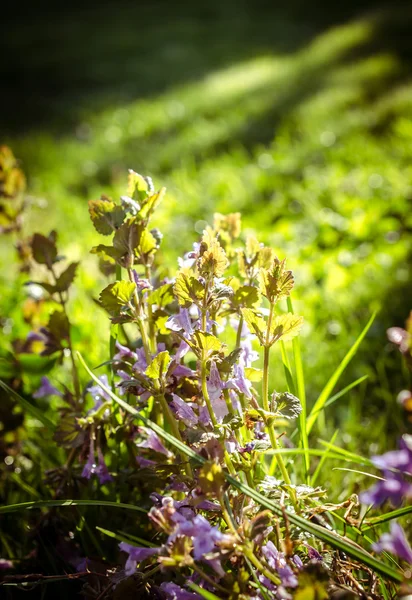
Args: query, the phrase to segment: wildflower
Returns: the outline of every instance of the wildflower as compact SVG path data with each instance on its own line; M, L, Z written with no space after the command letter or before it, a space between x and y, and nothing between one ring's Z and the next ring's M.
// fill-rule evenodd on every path
M169 318L166 323L166 327L171 330L178 332L183 330L184 333L190 336L194 332L190 317L188 309L184 308L180 308L179 313L170 317Z
M173 393L173 400L170 405L174 412L177 418L183 422L189 427L195 426L198 422L198 418L197 416L189 404L184 401L177 395Z
M9 560L2 558L0 558L0 571L3 570L12 569L13 567L13 563Z
M116 348L118 351L113 357L114 362L115 361L123 361L127 359L133 360L135 363L138 359L138 358L137 354L128 348L129 347L124 346L117 341L116 342Z
M111 401L110 396L104 391L100 385L96 384L89 387L87 391L90 393L94 401L94 405L93 410L97 410L102 405L104 401ZM108 388L110 387L107 375L102 375L98 377L102 384Z
M137 547L132 545L122 541L119 545L120 550L128 554L128 558L125 565L125 571L127 575L132 575L135 571L138 563L142 562L149 557L159 553L159 551L162 549L158 547L153 548L141 547Z
M176 584L172 582L163 582L160 587L162 591L164 591L167 595L168 599L173 600L201 600L201 596L197 594L188 591L182 588Z
M90 442L88 459L83 469L82 473L82 477L87 478L85 479L90 479L91 475L96 472L95 454L94 443L93 436L90 436Z
M383 534L377 543L373 544L372 548L377 552L387 551L412 564L412 549L406 538L403 528L397 523L393 521L390 527L390 533Z
M139 428L139 431L145 433L147 436L145 440L137 445L138 447L147 448L159 453L163 454L168 457L172 456L171 452L165 448L158 435L154 431L141 427L143 428Z
M99 479L101 485L113 481L113 478L110 474L106 465L104 457L100 447L99 447L97 451L98 459L98 463L97 467L95 471Z
M38 399L45 397L52 396L57 396L62 397L63 395L57 388L52 385L48 377L44 376L41 379L41 384L39 388L33 394L33 398Z
M262 552L266 559L270 567L278 573L280 577L282 586L287 587L297 587L298 581L296 576L291 568L287 563L284 553L278 551L273 542L269 541L266 545L262 547Z

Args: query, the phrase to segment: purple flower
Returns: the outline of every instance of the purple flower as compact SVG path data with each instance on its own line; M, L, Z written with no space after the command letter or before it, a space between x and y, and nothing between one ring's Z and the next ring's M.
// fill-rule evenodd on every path
M97 384L89 387L87 391L90 393L94 401L94 405L93 410L97 410L102 405L104 401L111 401L110 396ZM107 375L102 375L97 378L106 386L106 387L110 389L110 387Z
M195 426L198 422L198 417L190 406L177 395L173 393L173 400L170 405L174 412L177 418L183 422L189 427Z
M147 434L147 439L137 445L138 447L147 448L159 453L163 454L168 457L172 456L171 452L165 448L158 435L153 431L142 427L138 430Z
M411 564L412 564L412 549L401 526L397 522L392 522L390 528L390 533L383 534L377 543L373 544L372 548L377 552L387 551L395 555Z
M180 524L176 533L176 535L185 535L193 538L193 545L194 549L193 554L195 559L199 560L203 558L205 554L212 552L215 548L215 543L223 539L223 535L217 527L212 527L205 517L201 515L196 515L192 521L186 521Z
M125 571L127 575L131 575L135 572L137 564L143 561L149 557L160 552L160 548L137 547L124 542L119 543L119 549L129 555L125 565Z
M185 334L190 336L193 332L193 328L190 317L188 309L184 308L181 308L178 314L172 316L168 319L166 323L166 327L171 330L178 332L183 330Z
M262 552L271 568L279 574L281 581L283 587L295 587L299 584L296 576L291 568L287 563L284 553L278 551L273 542L269 541L266 545L262 547Z
M235 388L238 392L244 394L247 398L251 398L252 396L250 389L252 386L251 382L246 378L243 365L241 364L235 364L233 368L234 374L233 378L231 378L230 382Z
M138 274L135 270L132 270L133 279L135 284L136 284L138 291L142 291L146 289L152 289L152 286L148 280L143 278L140 278Z
M113 481L113 477L110 474L106 465L102 451L101 451L100 446L97 451L98 457L98 464L95 471L99 479L101 485L105 484L105 483Z
M134 362L138 360L138 358L137 354L128 348L129 347L124 346L117 341L116 342L116 349L119 351L114 355L113 360L115 361L119 361L130 360L134 361Z
M96 471L97 466L95 462L95 458L94 441L92 436L90 436L90 442L88 459L83 469L82 473L82 477L89 479L90 479L91 475L95 473Z
M226 415L228 414L228 410L225 401L221 398L224 385L220 377L220 375L216 365L214 361L211 361L210 368L210 374L209 378L207 382L207 388L209 396L217 422L221 423Z
M383 504L387 500L396 506L400 505L402 503L403 499L412 497L412 484L407 483L400 475L395 475L390 472L386 472L387 478L381 481L380 481L371 488L360 495L360 501L365 504L372 504L375 506Z
M44 375L41 379L41 384L39 388L33 394L33 398L38 399L49 396L58 396L62 397L63 395L58 389L51 384L49 379Z
M170 600L201 600L201 596L199 595L185 590L176 584L172 582L164 582L160 585L161 590L165 592Z

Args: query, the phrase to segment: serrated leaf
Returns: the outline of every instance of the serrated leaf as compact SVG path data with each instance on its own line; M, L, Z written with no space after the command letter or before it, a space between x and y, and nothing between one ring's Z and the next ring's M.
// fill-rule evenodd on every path
M269 269L261 269L259 272L259 287L262 294L271 302L275 302L284 297L289 296L294 284L294 280L292 272L290 270L286 270L286 260L281 261L275 257Z
M197 330L192 336L192 340L198 349L203 350L208 357L215 353L220 351L222 347L222 342L216 337L212 334L205 332Z
M56 340L60 341L69 339L70 331L70 325L67 317L65 313L61 311L56 310L50 315L47 327L48 330Z
M54 240L40 234L36 233L32 236L31 246L32 254L35 261L40 264L44 264L50 267L56 262L57 256L57 248Z
M149 194L153 192L153 184L151 178L143 176L134 171L130 169L128 177L128 183L127 194L129 197L139 201L139 202L147 198Z
M162 200L166 192L166 188L162 188L162 189L148 197L142 205L142 207L139 213L139 217L142 219L148 219Z
M250 308L256 305L260 302L260 297L259 290L254 286L246 285L238 288L235 293L232 300L234 305L239 307Z
M258 315L252 310L248 308L244 308L240 310L251 332L255 334L258 338L263 346L267 325L265 321L262 317Z
M154 304L160 307L164 307L174 301L173 290L173 284L168 283L161 286L155 290L149 293L147 297L147 302L152 305Z
M117 315L127 306L131 299L136 287L136 283L123 280L121 281L117 281L107 286L101 293L99 297L99 300L102 306L112 315Z
M79 264L79 262L73 262L63 271L57 279L55 287L56 291L60 292L64 292L68 290L70 286L73 282L76 275L76 271Z
M147 368L145 374L150 378L156 380L161 380L166 373L171 361L170 352L164 351L158 354Z
M122 256L121 251L117 250L112 246L103 245L102 243L97 246L93 247L90 251L90 253L98 255L102 259L110 263L111 264L115 264L116 262L121 260Z
M149 230L144 229L141 236L138 247L138 252L140 257L144 263L147 258L157 247L157 243L155 238Z
M125 213L122 207L105 197L103 197L98 200L90 200L88 204L90 217L96 230L103 235L109 235L121 225L125 217Z
M295 315L291 313L287 313L275 317L272 322L270 331L271 345L282 338L283 341L287 341L299 334L303 323L303 317Z
M142 226L138 224L133 220L126 221L117 230L113 238L113 247L119 252L121 256L128 255L133 256L134 252L138 245L142 234Z
M192 272L186 272L182 270L177 275L173 288L174 294L180 305L186 308L190 307L192 303L196 303L203 300L205 291L203 286L198 279L195 278Z
M241 213L237 212L238 213L232 213L225 215L218 213L214 214L213 226L214 230L219 232L223 231L227 232L232 239L238 238L241 232Z
M288 392L278 393L274 392L272 395L273 410L279 415L284 418L289 419L297 418L302 411L301 401L295 396Z

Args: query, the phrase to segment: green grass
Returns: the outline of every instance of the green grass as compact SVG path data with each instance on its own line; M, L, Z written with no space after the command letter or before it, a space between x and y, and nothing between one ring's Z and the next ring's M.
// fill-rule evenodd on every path
M299 1L283 9L261 4L252 9L246 4L214 3L194 8L184 4L174 12L164 4L137 7L132 4L102 5L97 9L77 9L65 15L38 15L5 32L3 39L11 54L2 78L19 71L19 57L24 55L28 81L34 102L28 107L23 82L11 86L1 105L6 138L27 171L34 200L26 225L27 231L59 229L62 247L71 258L83 260L78 291L69 306L75 324L74 343L93 365L105 360L109 330L106 316L94 308L93 300L104 284L88 251L97 239L88 218L86 201L104 192L116 196L123 193L127 167L152 176L157 185L167 185L168 193L157 222L164 235L164 263L174 264L178 255L188 249L215 212L242 211L245 229L257 231L260 239L275 247L280 257L286 256L297 280L295 310L306 317L300 350L306 385L308 415L323 387L355 341L373 309L381 311L341 382L342 387L367 374L369 379L325 412L331 435L335 421L345 422L346 442L352 450L363 431L379 439L388 422L396 432L399 424L393 415L394 398L405 382L394 375L399 363L397 354L387 352L385 327L402 323L409 310L411 235L412 222L409 209L412 177L412 90L408 62L412 47L405 33L412 16L405 8L357 13L349 6L345 12L327 14L320 3L310 14ZM20 278L14 281L8 266L14 254L9 239L2 239L0 249L5 265L0 271L1 298L0 316L13 322L12 335L28 332L21 320L17 301L24 295ZM280 364L274 385L286 386L280 355L273 354ZM13 104L27 108L9 114ZM381 416L383 424L369 429Z

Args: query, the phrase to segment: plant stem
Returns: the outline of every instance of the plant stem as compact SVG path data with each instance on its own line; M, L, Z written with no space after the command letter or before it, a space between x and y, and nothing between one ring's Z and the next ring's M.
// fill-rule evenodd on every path
M197 572L201 577L216 589L223 593L226 595L230 592L214 580L206 573L196 564L194 563L192 566L193 570Z
M72 366L72 370L73 382L75 394L76 399L79 400L81 396L81 391L77 367L75 362L72 344L71 338L70 323L67 312L66 301L63 296L63 293L59 291L58 294L61 306L69 324L68 337L67 341L68 343L68 348L70 352L70 358ZM57 278L54 270L52 265L50 265L49 269L53 277L55 285L57 282Z
M280 579L266 568L257 557L252 550L247 548L243 548L243 553L258 570L273 583L278 586L281 582Z
M236 348L240 348L241 344L241 337L243 326L243 321L244 323L243 316L244 315L240 315L236 338Z

